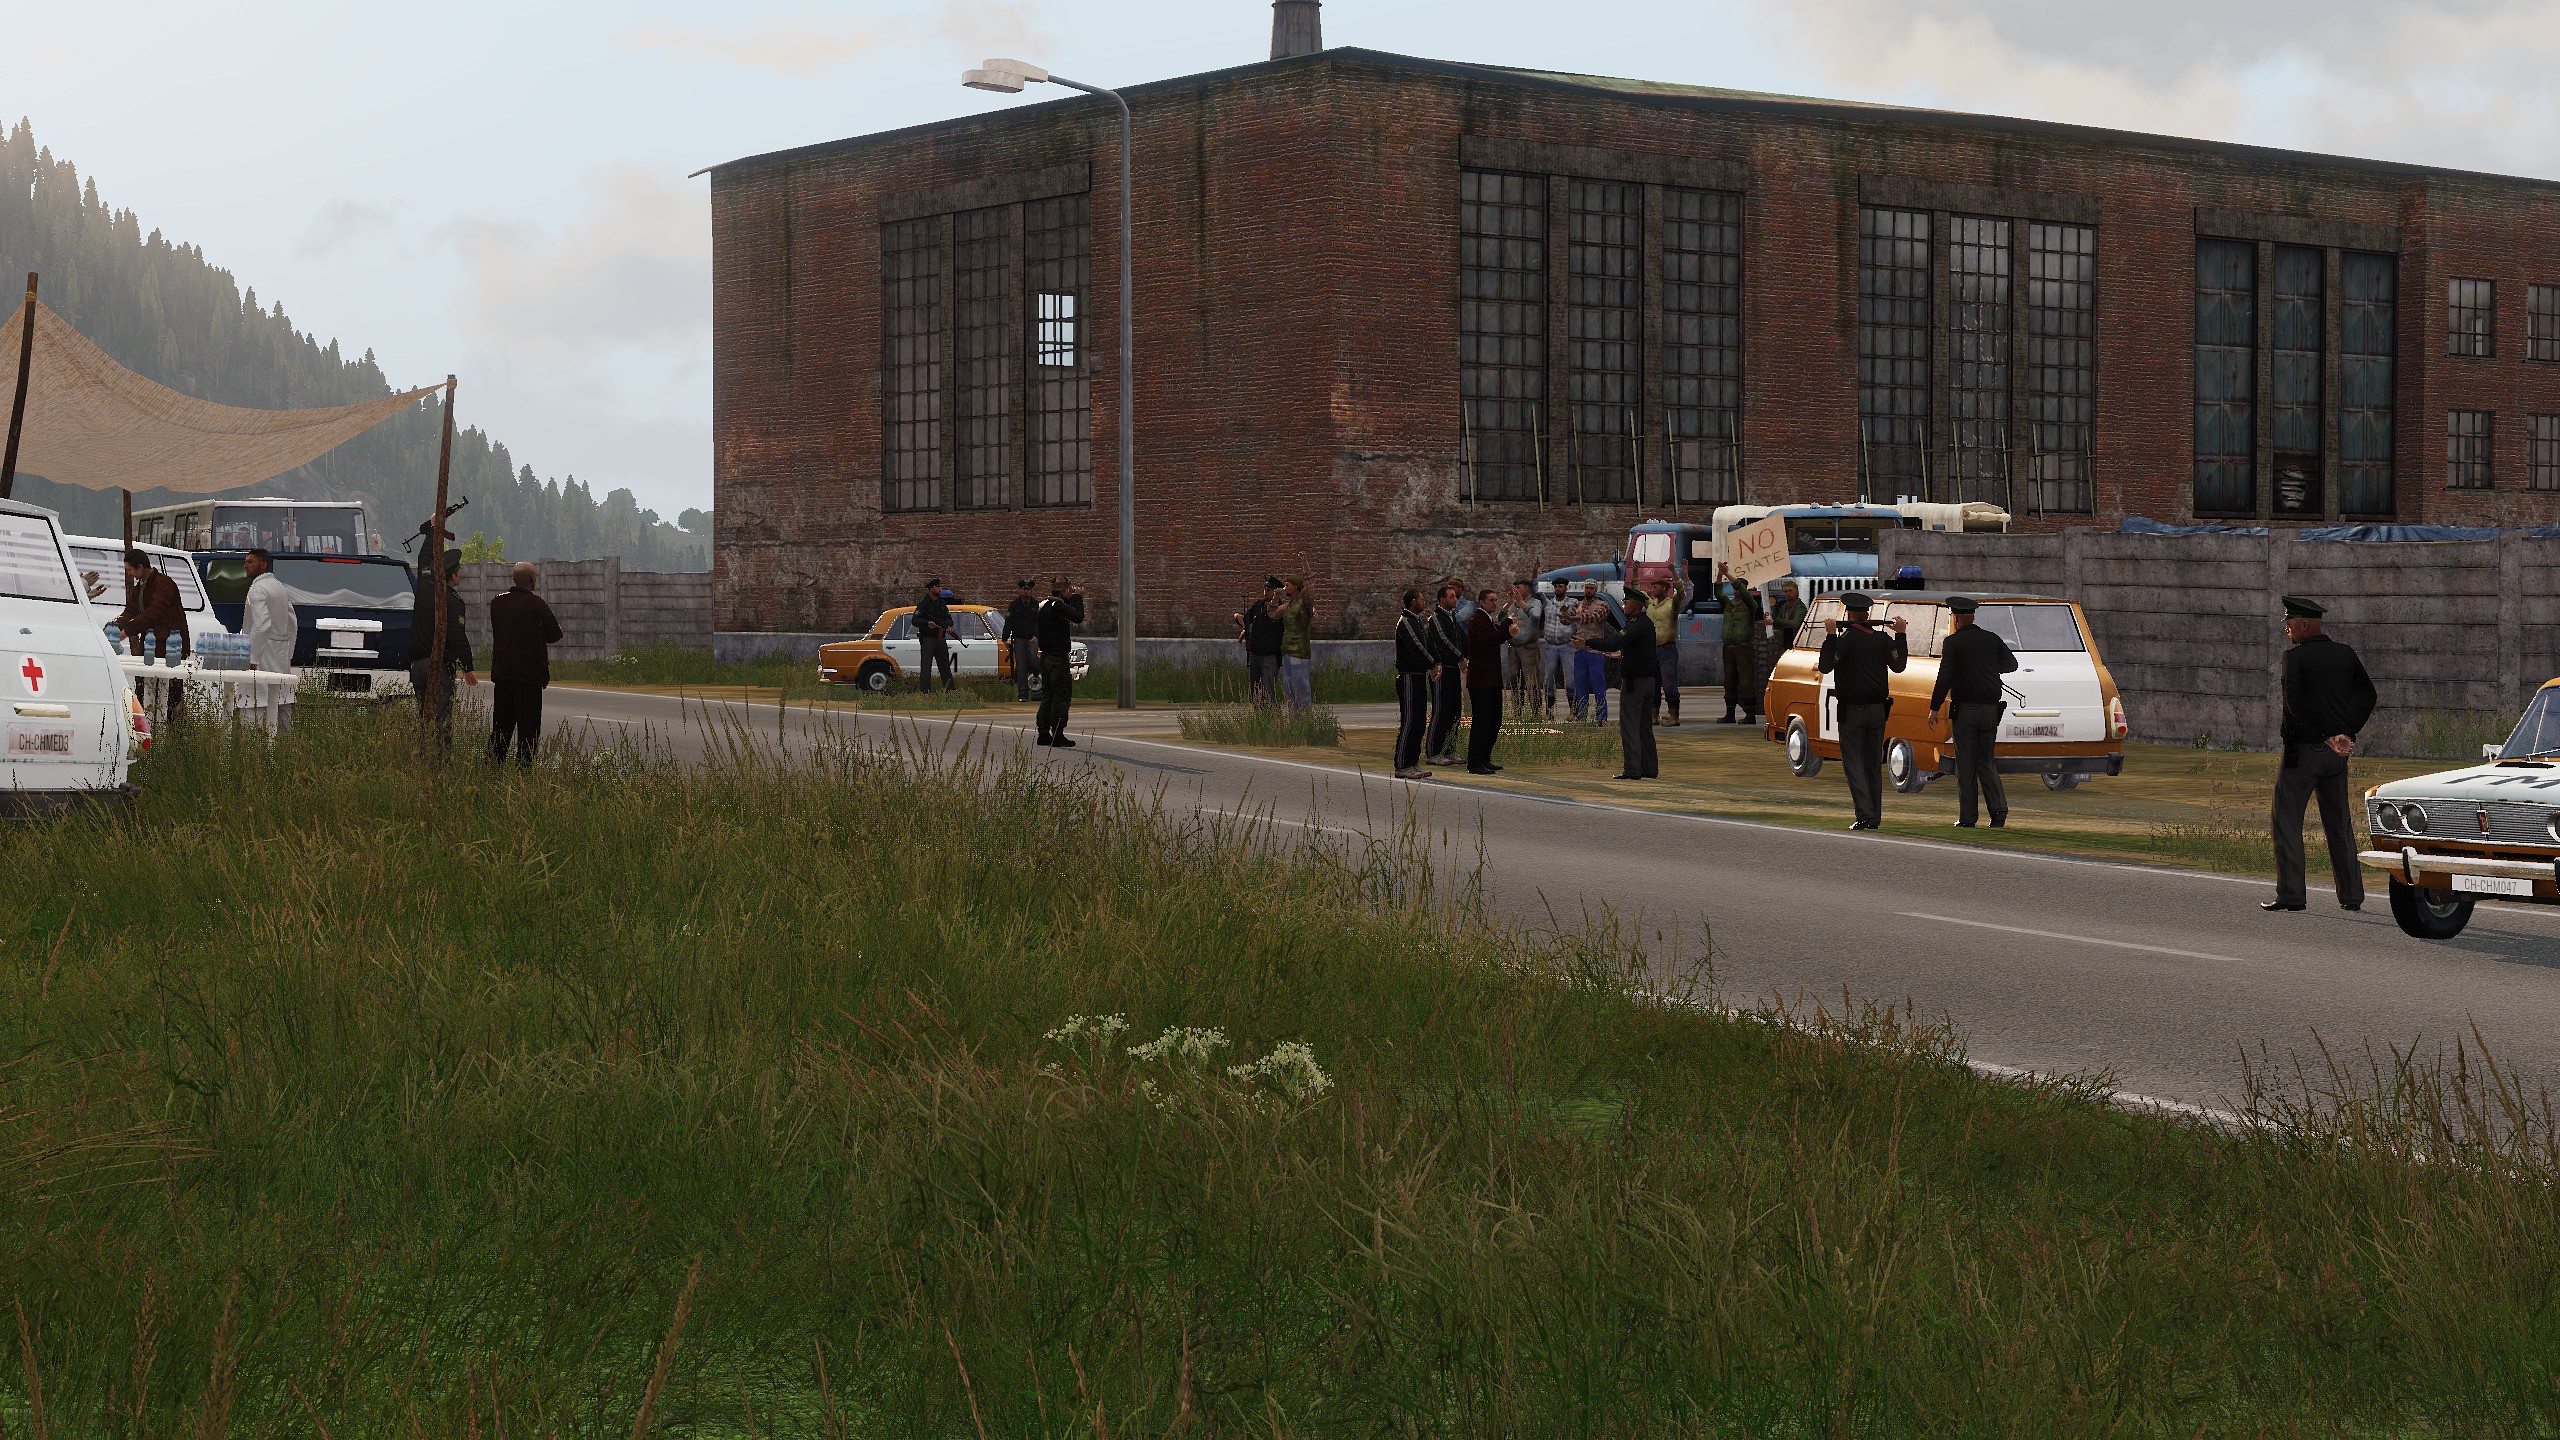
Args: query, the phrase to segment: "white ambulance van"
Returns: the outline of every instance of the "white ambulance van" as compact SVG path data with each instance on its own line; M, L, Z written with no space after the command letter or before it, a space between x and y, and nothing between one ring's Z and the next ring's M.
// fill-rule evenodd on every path
M121 799L130 793L127 777L132 755L147 735L140 712L102 628L113 612L92 607L83 591L54 513L15 501L0 500L0 698L6 701L5 744L0 746L0 816L43 812L84 800Z

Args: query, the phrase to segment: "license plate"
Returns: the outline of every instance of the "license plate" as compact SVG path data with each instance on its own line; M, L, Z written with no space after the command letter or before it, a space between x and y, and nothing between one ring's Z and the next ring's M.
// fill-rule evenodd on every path
M38 727L12 726L8 734L8 753L12 756L69 758L74 752L74 729L67 727Z
M364 637L361 632L338 631L332 632L330 644L334 648L361 648Z
M2063 735L2063 726L2059 721L2043 723L2027 724L2014 724L2005 728L2003 739L2060 739Z
M2454 892L2463 893L2530 898L2534 892L2533 882L2528 879L2461 874L2451 876L2451 888Z

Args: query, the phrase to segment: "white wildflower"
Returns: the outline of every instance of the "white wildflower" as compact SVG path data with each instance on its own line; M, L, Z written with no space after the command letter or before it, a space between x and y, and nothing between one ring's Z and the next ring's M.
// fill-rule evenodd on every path
M1317 1062L1312 1048L1303 1041L1282 1041L1267 1055L1253 1062L1229 1067L1227 1074L1249 1085L1266 1084L1292 1103L1303 1103L1318 1098L1333 1088L1334 1081Z
M1125 1015L1092 1016L1076 1013L1057 1026L1046 1032L1044 1037L1048 1042L1072 1044L1089 1039L1098 1046L1104 1046L1129 1027Z
M1140 1061L1150 1063L1169 1058L1177 1058L1195 1066L1208 1063L1214 1051L1226 1047L1229 1042L1222 1028L1166 1027L1156 1040L1128 1048L1127 1054Z

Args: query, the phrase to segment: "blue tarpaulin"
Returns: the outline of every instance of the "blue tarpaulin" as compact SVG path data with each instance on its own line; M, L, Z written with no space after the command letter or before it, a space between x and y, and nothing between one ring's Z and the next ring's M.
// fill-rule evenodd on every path
M2560 538L2560 526L2548 525L2514 528L2437 525L2355 524L2304 528L2297 533L2300 541L2367 542L2485 541L2514 536L2529 538ZM2138 516L2126 516L2119 533L2158 535L2226 534L2263 537L2271 532L2265 526L2200 525L2172 525Z

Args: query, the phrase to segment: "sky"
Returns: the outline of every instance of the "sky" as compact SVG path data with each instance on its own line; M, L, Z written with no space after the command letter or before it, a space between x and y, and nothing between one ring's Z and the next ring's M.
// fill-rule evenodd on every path
M455 0L429 8L347 4L342 0L236 0L222 7L129 0L13 0L0 78L41 141L95 178L106 201L189 243L323 338L376 351L395 386L461 376L457 418L484 427L539 472L632 491L666 515L711 501L708 180L688 173L726 159L1024 103L958 88L958 72L990 55L1016 56L1095 84L1135 83L1257 61L1268 51L1268 0L864 0L860 3ZM1989 112L2560 179L2560 3L2483 0L1631 0L1331 0L1323 12L1327 42L1438 58Z

